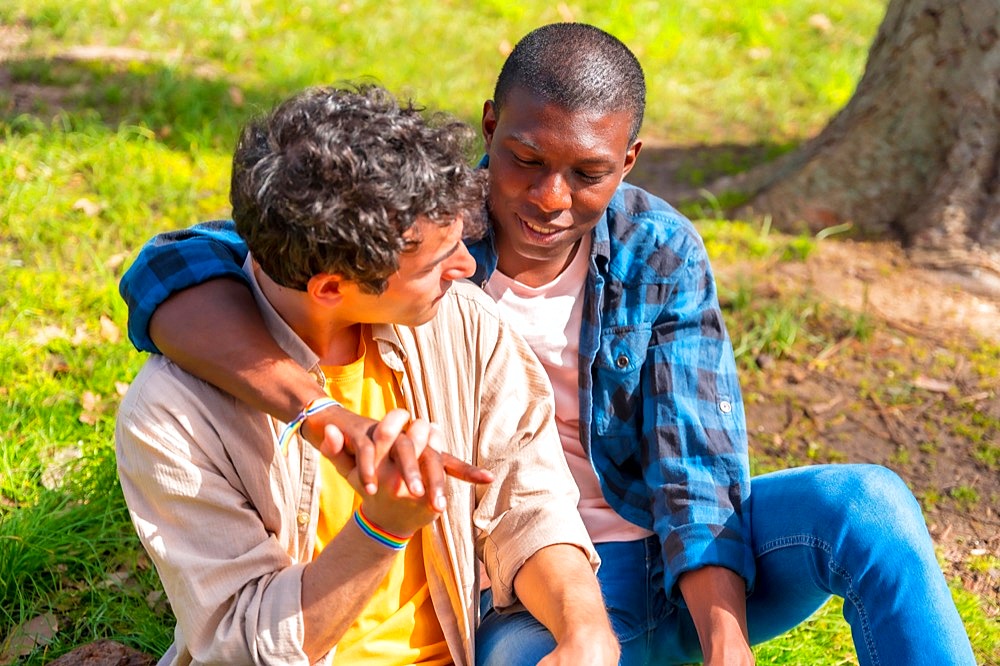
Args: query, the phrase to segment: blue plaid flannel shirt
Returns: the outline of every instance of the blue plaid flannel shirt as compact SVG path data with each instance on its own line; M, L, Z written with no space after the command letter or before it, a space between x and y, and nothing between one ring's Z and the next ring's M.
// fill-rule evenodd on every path
M748 503L750 487L746 423L733 353L718 304L715 285L703 243L691 223L667 203L632 185L622 184L594 232L580 343L581 441L590 456L607 501L623 518L657 533L663 546L665 588L674 600L680 600L675 585L679 574L708 565L723 566L739 573L751 588L755 570L750 544ZM241 266L248 250L231 221L217 221L162 234L147 243L120 283L120 291L129 308L129 338L139 350L158 352L148 334L148 322L155 308L172 293L219 276L245 280ZM478 264L474 281L481 285L496 268L496 254L490 234L469 247Z

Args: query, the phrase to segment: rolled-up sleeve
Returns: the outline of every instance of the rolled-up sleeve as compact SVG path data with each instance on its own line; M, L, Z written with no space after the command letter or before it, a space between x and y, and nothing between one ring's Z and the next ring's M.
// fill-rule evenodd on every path
M242 267L248 250L231 221L216 221L196 225L187 229L168 232L155 236L142 247L136 259L123 276L119 285L120 294L128 306L128 334L130 340L139 351L159 352L148 333L149 322L156 308L174 293L212 279L229 278L248 282Z
M744 577L749 591L753 584L755 568L750 543L749 517L744 510L750 491L748 449L743 405L732 348L723 322L708 261L700 241L693 237L678 255L686 257L676 273L677 281L666 315L653 325L643 371L643 436L650 448L643 473L652 501L654 528L662 540L666 591L679 601L675 583L682 573L710 565L728 568Z

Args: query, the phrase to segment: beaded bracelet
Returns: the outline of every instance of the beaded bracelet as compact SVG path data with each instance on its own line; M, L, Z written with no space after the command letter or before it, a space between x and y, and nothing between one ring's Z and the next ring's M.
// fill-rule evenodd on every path
M342 406L339 402L328 397L321 397L310 401L296 417L286 425L279 438L279 444L283 454L287 454L288 446L291 440L301 428L306 418L325 409L336 406Z
M363 533L372 539L384 546L396 551L404 549L410 540L410 537L401 537L393 534L385 530L369 520L363 513L360 506L354 512L353 517L356 523Z

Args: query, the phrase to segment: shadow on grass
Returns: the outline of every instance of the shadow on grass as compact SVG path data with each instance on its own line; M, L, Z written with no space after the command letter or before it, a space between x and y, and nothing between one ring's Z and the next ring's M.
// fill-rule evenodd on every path
M56 122L71 127L100 123L114 130L123 125L143 126L161 142L172 149L189 150L194 147L229 151L240 126L251 115L267 110L289 91L244 89L211 72L202 75L158 62L61 58L30 58L0 63L0 124L19 134L40 131Z
M709 192L706 188L718 178L745 172L757 166L774 160L797 147L795 143L760 142L751 144L725 143L673 147L654 143L644 145L635 166L626 180L664 198L689 216L697 218L709 217L722 218L727 210L743 202L741 192Z
M112 51L107 59L66 57L21 59L0 63L0 121L18 133L41 131L59 117L68 125L100 123L114 130L123 124L146 127L161 143L173 149L188 150L193 146L229 152L242 123L253 114L263 112L296 89L292 81L289 88L257 89L240 86L219 72L206 67L174 66L151 60L127 60ZM772 160L796 147L792 143L764 142L752 144L727 143L676 147L647 142L628 180L680 206L717 204L705 199L703 189L717 177L735 174ZM459 110L449 110L468 122L478 122L477 118Z

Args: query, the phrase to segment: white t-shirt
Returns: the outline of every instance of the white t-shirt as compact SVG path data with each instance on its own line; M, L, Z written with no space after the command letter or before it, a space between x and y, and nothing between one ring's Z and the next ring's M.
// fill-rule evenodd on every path
M594 543L643 539L652 533L621 518L606 502L601 492L598 479L588 458L583 450L579 435L579 342L591 242L588 235L582 241L570 265L552 282L537 288L524 285L496 270L483 288L498 304L507 321L524 337L544 367L554 390L556 422L570 470L580 490L579 511Z

